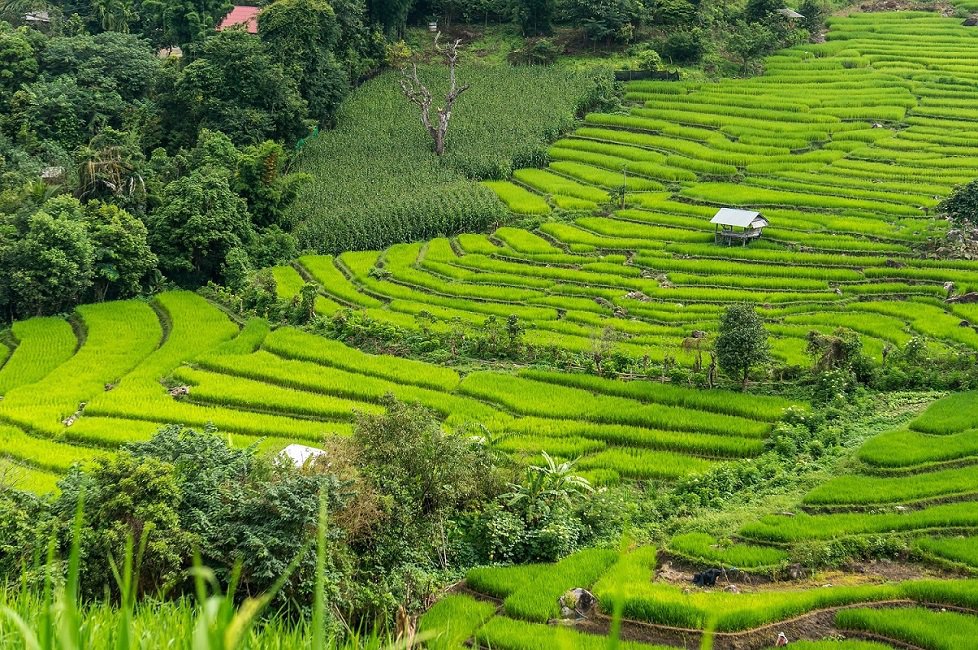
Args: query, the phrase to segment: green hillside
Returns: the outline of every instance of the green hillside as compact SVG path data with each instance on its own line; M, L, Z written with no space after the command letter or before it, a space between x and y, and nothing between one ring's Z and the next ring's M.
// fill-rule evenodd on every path
M841 10L822 35L764 59L764 74L730 79L684 70L679 80L628 80L620 110L582 112L607 99L595 76L572 67L570 57L553 65L505 68L481 49L468 62L471 113L460 106L446 155L431 155L391 71L367 80L337 109L335 128L304 140L290 162L281 143L241 149L213 132L165 162L174 169L223 159L233 179L208 167L220 203L250 228L241 241L173 268L214 267L188 290L156 273L100 295L96 278L119 277L116 266L28 314L51 314L90 295L135 298L84 303L61 314L10 320L0 333L0 648L958 649L978 647L978 259L943 248L963 227L946 218L945 200L978 178L978 27L966 24L975 2ZM0 231L0 254L62 261L54 243L74 237L102 255L121 231L99 231L123 212L90 210L77 195L12 212ZM726 245L710 220L721 207L757 211L770 223L756 241ZM5 303L15 288L40 305L29 276L2 278L0 303L12 319L24 304ZM731 347L769 346L770 357L729 368ZM584 613L565 606L570 590L586 588L597 603ZM381 30L361 37L378 40L380 58L407 46ZM254 242L303 254L271 255L254 270ZM23 223L38 225L22 250L5 246ZM0 40L12 52L43 40L26 32ZM309 459L291 463L279 453L290 444L312 447ZM762 327L731 329L734 315L755 312ZM28 102L29 92L0 87L0 101ZM248 211L282 217L253 230ZM27 186L31 197L58 193L42 183ZM553 48L548 37L525 39L525 47ZM241 179L265 170L260 192ZM39 205L64 207L64 215L44 214Z

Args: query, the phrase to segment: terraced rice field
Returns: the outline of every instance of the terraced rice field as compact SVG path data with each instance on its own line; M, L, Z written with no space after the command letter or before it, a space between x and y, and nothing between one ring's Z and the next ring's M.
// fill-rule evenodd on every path
M638 650L671 647L695 647L706 631L712 634L715 648L773 648L779 629L791 633L792 646L807 648L848 648L866 650L896 647L911 647L935 650L969 648L978 622L978 580L906 580L887 583L869 582L841 586L779 585L742 586L742 592L734 593L720 589L692 589L656 577L657 554L653 547L642 547L626 553L592 549L575 554L555 564L470 570L463 588L441 601L422 618L421 629L441 634L434 648L457 648L470 639L475 647L514 650L548 647L607 648L612 613L619 611L624 620L621 630L622 647ZM558 597L572 587L588 587L599 599L599 609L580 630L545 624L559 618ZM835 641L800 640L798 630L830 630Z
M960 393L937 401L905 427L875 437L864 444L856 456L862 464L858 472L834 477L809 492L801 503L806 512L791 515L770 515L747 525L741 531L741 536L751 542L784 547L817 540L873 536L877 537L898 536L912 541L918 555L939 565L950 566L965 573L978 574L978 481L974 443L978 436L978 402L972 393Z
M978 262L925 260L913 250L945 228L930 213L955 185L978 176L978 32L932 13L854 15L833 20L827 43L790 49L768 59L765 76L713 84L636 82L628 85L629 115L589 114L586 125L553 145L549 168L518 170L510 181L488 183L513 213L560 216L532 231L511 228L334 257L310 256L272 271L280 298L292 299L309 277L319 285L318 313L352 307L398 327L412 328L423 311L441 327L516 314L527 326L526 342L573 351L591 350L597 333L613 329L619 351L635 356L693 358L682 342L695 330L712 331L724 304L746 300L757 303L775 338L774 350L784 363L806 363L804 335L845 325L861 333L873 355L922 335L943 349L978 350L973 308L945 302L948 281L960 292L978 289ZM240 446L262 440L267 449L349 432L354 412L377 412L385 394L426 405L456 431L481 422L501 449L529 462L543 450L560 457L581 457L579 466L594 481L666 481L762 453L767 435L789 401L529 370L513 375L488 371L466 373L422 362L369 355L300 331L254 321L241 325L195 294L171 291L148 303L133 301L84 306L69 320L43 318L16 323L0 351L0 470L30 490L47 491L73 462L85 463L127 441L145 439L164 424L214 425ZM467 577L473 595L452 595L429 612L422 625L447 633L436 647L456 648L469 639L492 648L605 647L602 635L548 626L561 592L576 585L594 588L606 615L619 607L628 620L626 649L653 648L641 625L668 626L693 639L704 628L737 635L786 619L829 610L838 632L923 648L967 648L978 627L978 581L902 581L815 588L804 586L733 593L695 590L654 579L656 550L643 547L624 555L605 550L588 550L553 565L476 570ZM940 400L906 427L869 440L858 453L859 471L832 479L807 493L795 515L768 515L745 525L732 545L698 532L669 541L668 553L700 565L735 566L761 572L784 565L796 545L844 538L903 536L923 561L978 574L978 396L972 391ZM709 219L719 205L760 209L772 222L761 243L727 249L714 244ZM625 208L601 211L621 184L626 187ZM870 648L863 642L827 642L803 647ZM187 397L173 398L167 387L189 386Z
M576 352L590 351L605 331L624 355L690 361L696 352L683 345L696 329L711 333L725 304L754 301L774 337L773 350L784 364L808 364L804 340L810 330L857 330L873 356L922 336L942 351L978 352L977 309L947 301L949 281L959 293L978 290L978 261L931 261L916 251L946 227L931 214L942 196L978 173L978 31L932 13L891 13L837 17L824 44L800 46L769 57L764 77L715 83L631 83L628 114L591 114L579 130L553 144L548 168L517 170L511 180L487 183L514 214L556 216L533 231L511 228L333 256L309 256L270 270L280 299L293 299L309 278L318 285L317 312L326 316L348 307L395 326L415 329L421 314L441 328L515 315L527 326L526 343ZM627 480L665 482L760 454L789 400L535 370L467 372L404 358L371 355L296 329L274 329L262 320L239 323L195 293L167 292L151 300L81 306L69 319L41 318L15 323L0 349L0 477L37 492L49 491L73 463L87 463L129 441L146 439L166 423L216 427L238 445L260 444L267 450L349 433L355 412L378 413L387 394L428 407L453 431L481 423L500 449L527 463L544 453L580 460L578 467L597 484ZM765 647L779 625L816 631L793 648L870 650L893 647L973 648L978 631L978 578L978 527L978 392L945 397L905 426L875 437L859 448L855 469L809 490L793 513L765 515L742 526L732 543L701 532L676 535L664 546L670 557L697 566L734 566L761 575L778 575L800 547L843 540L905 540L917 564L954 570L960 579L850 579L834 586L807 581L746 586L740 593L698 588L655 576L663 554L648 546L628 551L588 549L553 564L478 569L469 573L464 588L438 603L422 620L422 628L440 633L430 647L517 650L546 647L605 648L610 613L624 615L622 649L695 646L706 629L715 632L716 647ZM761 209L773 225L749 248L717 246L708 221L718 206ZM581 630L547 625L558 614L557 597L571 587L589 587L600 599L600 614ZM611 197L625 185L625 207L611 208Z
M764 76L713 83L633 82L628 85L629 114L590 114L583 127L552 145L549 168L518 170L510 181L489 184L514 213L556 215L533 232L503 227L490 236L466 235L337 256L302 258L299 269L317 281L330 304L366 309L370 316L406 329L418 327L415 316L424 311L446 329L454 319L477 327L489 316L517 315L527 328L526 342L578 352L590 351L601 332L614 331L617 351L637 358L693 360L694 353L682 345L694 330L713 332L724 304L747 300L758 304L773 336L773 352L784 364L806 364L804 336L812 329L827 332L844 325L862 334L866 351L879 359L887 346L903 346L913 337L926 337L937 350L978 350L972 308L945 302L947 281L960 293L978 289L978 262L928 260L914 250L947 228L932 212L955 185L978 178L978 31L932 13L886 13L833 18L827 42L789 49L769 58ZM772 222L761 241L748 247L717 247L709 220L720 205L759 209ZM611 192L624 183L628 189L625 209L608 210Z
M482 371L462 375L449 368L401 358L369 355L336 342L287 327L271 331L264 321L254 320L241 327L219 309L191 292L168 292L149 303L135 301L106 303L80 308L71 322L50 318L29 320L14 325L15 348L0 369L3 398L0 402L0 455L21 486L45 492L72 463L84 463L123 443L147 438L170 422L195 427L214 426L241 446L261 440L272 451L294 441L316 444L329 434L348 434L355 412L379 413L384 395L422 404L442 418L449 429L461 430L477 423L487 427L500 448L530 462L544 451L560 457L581 457L580 468L596 482L615 482L623 479L670 480L732 460L761 454L771 426L792 402L776 397L761 398L717 391L708 393L645 382L626 384L592 377L525 371L519 375ZM189 386L189 395L174 397L167 390L175 386Z
M857 463L853 472L832 477L808 492L793 511L767 515L744 525L732 541L722 542L705 533L685 533L668 540L666 558L653 547L640 547L621 555L609 550L591 550L549 565L478 569L469 572L464 588L449 598L453 611L470 612L463 627L452 629L455 648L468 637L479 647L520 650L536 647L606 647L614 612L622 615L621 636L631 648L695 647L708 631L715 648L773 648L778 632L786 632L792 646L811 650L909 648L943 650L974 647L978 621L978 509L978 458L972 445L949 441L978 439L978 403L973 392L955 394L935 402L905 425L871 439L856 453ZM789 579L786 569L800 551L813 545L861 540L870 546L899 539L911 551L891 577L868 566L866 572ZM588 587L599 599L599 611L574 631L544 624L558 618L557 597L571 587ZM723 578L715 588L690 586L691 571L723 566L738 589L730 592ZM425 629L441 630L441 609L437 605L421 623ZM688 573L661 570L665 560L690 568Z
M869 650L908 647L929 650L972 648L978 625L978 580L961 577L886 579L871 573L770 583L746 578L739 570L758 576L787 566L794 546L846 538L899 536L912 542L915 559L961 576L978 575L978 518L978 485L977 460L964 455L936 468L929 459L902 457L902 463L874 463L901 434L930 437L915 447L923 451L941 447L941 439L963 433L945 421L952 412L957 426L972 426L978 402L956 395L937 402L902 429L873 438L858 454L864 464L859 472L830 479L807 494L798 512L766 516L743 527L733 543L722 544L706 533L676 535L668 544L669 558L698 568L726 567L739 590L731 592L723 579L713 588L692 587L668 572L660 574L662 559L653 547L640 547L624 554L593 549L552 564L471 570L463 590L448 598L454 611L480 612L466 619L465 630L453 629L453 640L462 641L466 631L479 647L519 650L534 647L605 647L615 611L624 618L620 634L632 648L695 647L706 632L712 635L715 648L773 648L778 632L786 631L794 646L811 650L831 648ZM578 632L542 624L559 617L557 599L567 588L584 586L599 598L599 609ZM441 610L437 605L421 622L424 629L441 630ZM940 433L921 433L935 427Z

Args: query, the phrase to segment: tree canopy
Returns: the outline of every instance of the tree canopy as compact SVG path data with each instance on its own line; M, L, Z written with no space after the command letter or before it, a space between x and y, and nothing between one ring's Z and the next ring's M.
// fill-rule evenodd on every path
M224 277L224 259L235 249L244 249L254 241L255 234L250 221L245 200L232 191L227 174L217 169L209 168L192 172L167 185L163 194L161 207L149 217L150 243L159 256L160 267L164 274L181 285L191 287Z
M747 304L738 304L726 308L720 324L719 334L714 346L717 362L721 370L733 378L740 380L746 386L751 368L769 361L768 334L753 305Z
M302 96L307 102L309 115L322 124L329 124L348 88L348 76L334 54L339 41L341 30L335 13L330 5L321 0L278 0L262 12L259 18L259 33L270 54L295 81Z
M87 236L85 225L80 218L80 207L52 203L20 220L20 224L7 230L6 235L0 243L0 296L13 314L22 317L60 312L72 306L82 299L93 278L94 247Z
M270 138L293 142L305 133L303 121L307 105L298 92L297 80L285 71L280 63L273 58L262 42L243 31L231 29L221 32L207 40L197 51L196 59L183 70L175 89L179 104L185 108L189 127L205 128L223 132L238 144L253 144Z
M154 278L156 259L147 242L147 229L140 220L116 206L95 201L85 206L71 196L59 196L48 200L36 210L0 219L0 306L16 317L56 313L70 308L80 301L131 297L143 291Z
M195 42L199 42L209 35L222 18L232 9L233 3L228 0L137 0L140 5L140 12L144 17L144 28L157 46L170 46L175 45L185 48ZM126 0L114 0L122 3Z
M942 201L938 206L939 213L943 215L956 227L973 227L978 226L978 179L955 189L953 194Z

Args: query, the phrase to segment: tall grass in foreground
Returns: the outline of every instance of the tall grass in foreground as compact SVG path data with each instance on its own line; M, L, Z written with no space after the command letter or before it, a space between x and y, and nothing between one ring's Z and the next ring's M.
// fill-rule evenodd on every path
M268 610L269 605L290 576L311 545L304 547L268 593L246 598L236 605L235 590L239 572L235 570L226 591L222 591L213 573L198 564L191 570L196 594L195 601L187 598L174 601L136 600L135 578L147 539L145 535L136 549L130 539L121 566L109 558L119 594L117 602L83 603L79 597L79 581L81 569L82 499L80 499L73 530L73 540L67 564L67 575L63 585L52 579L55 570L46 570L44 585L40 592L25 586L0 589L0 648L22 648L28 650L60 650L154 648L186 650L277 650L285 648L312 648L332 650L392 650L399 646L378 634L350 635L341 640L329 635L326 624L327 604L324 597L326 552L326 502L321 503L317 540L317 591L311 619L292 621ZM56 566L53 543L48 554L48 567Z

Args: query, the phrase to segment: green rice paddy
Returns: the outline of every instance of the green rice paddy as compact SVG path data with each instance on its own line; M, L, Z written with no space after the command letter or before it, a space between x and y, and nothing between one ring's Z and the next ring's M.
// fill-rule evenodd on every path
M508 180L464 184L473 212L494 217L503 210L542 221L537 229L498 228L491 234L456 234L447 212L435 230L414 222L409 230L438 238L379 249L300 257L294 265L271 268L279 298L291 301L310 279L320 292L316 308L324 317L349 308L400 329L482 325L488 317L519 317L528 344L581 353L605 335L617 354L691 364L699 354L687 341L703 331L708 352L722 308L741 301L754 302L773 335L772 348L782 365L807 366L806 333L850 327L873 356L923 337L942 352L978 353L977 309L946 302L948 282L959 292L978 290L978 261L925 259L916 250L947 227L931 213L940 198L978 174L978 31L935 13L904 12L834 17L826 42L788 49L768 58L764 76L715 82L631 82L627 114L595 114L552 146L547 168L518 169ZM237 321L197 294L169 291L150 300L85 305L67 318L38 318L16 323L0 344L0 473L23 489L47 493L73 463L87 463L127 442L147 439L165 423L216 427L239 446L260 442L268 451L350 432L354 412L379 413L386 395L427 406L452 431L482 423L499 449L526 463L544 452L571 459L596 483L671 481L764 453L773 426L793 400L536 370L463 372L422 361L369 354L300 330ZM549 626L564 590L586 586L599 597L601 617L620 611L632 626L667 626L695 644L705 629L735 636L822 611L842 638L808 639L791 646L813 649L967 648L978 634L978 579L911 579L830 584L753 585L738 592L695 588L655 577L661 556L649 546L625 552L591 548L552 565L481 568L468 573L465 592L449 596L429 611L420 627L437 633L432 648L605 648L604 634ZM802 496L795 512L768 514L744 523L732 540L698 531L674 536L662 550L699 568L719 565L778 576L798 548L855 540L904 539L916 560L966 576L978 571L978 399L973 391L944 397L906 425L870 439L857 452L850 473L829 479ZM762 210L771 223L762 240L746 248L717 246L709 219L720 205ZM638 650L660 647L629 637L617 647ZM404 238L383 232L378 247Z
M166 292L149 303L135 301L107 303L80 308L74 317L77 333L68 321L45 318L15 324L17 344L0 374L9 388L0 402L0 448L16 485L46 492L73 463L85 463L127 442L146 439L169 422L195 427L215 426L236 444L247 445L259 440L271 452L293 442L315 445L331 434L348 435L355 412L380 413L385 395L426 406L452 430L480 424L486 427L501 450L528 461L545 451L560 457L581 457L581 470L604 483L626 478L672 480L734 459L760 455L773 422L793 402L776 398L749 400L738 394L708 393L650 383L635 383L623 391L614 382L596 383L592 378L528 372L523 378L497 371L472 372L463 377L451 368L409 359L367 354L332 340L290 328L269 329L258 320L241 326L203 298L190 292ZM509 234L513 245L529 250L547 243L517 230Z
M833 17L827 42L794 47L769 57L764 76L708 82L629 82L629 114L589 114L583 126L554 143L547 168L518 169L510 180L487 183L513 214L556 216L518 238L510 227L488 236L462 235L371 251L301 259L300 268L320 283L324 298L349 308L369 307L369 316L400 328L417 328L416 316L423 311L447 326L454 318L476 326L490 315L520 317L528 343L583 353L602 332L614 332L615 351L632 357L692 363L696 356L682 345L694 330L707 332L707 350L722 306L743 300L756 303L776 339L771 349L784 365L805 365L805 336L811 329L827 332L840 325L857 328L872 356L919 336L940 350L978 351L978 335L968 318L968 309L944 303L949 281L959 293L978 289L978 261L931 261L914 252L924 241L942 235L947 225L931 216L939 199L978 175L978 111L969 108L978 98L973 70L978 61L974 30L936 14L904 12ZM771 222L761 241L749 247L715 246L710 218L721 205L761 210ZM625 187L624 209L616 195Z

